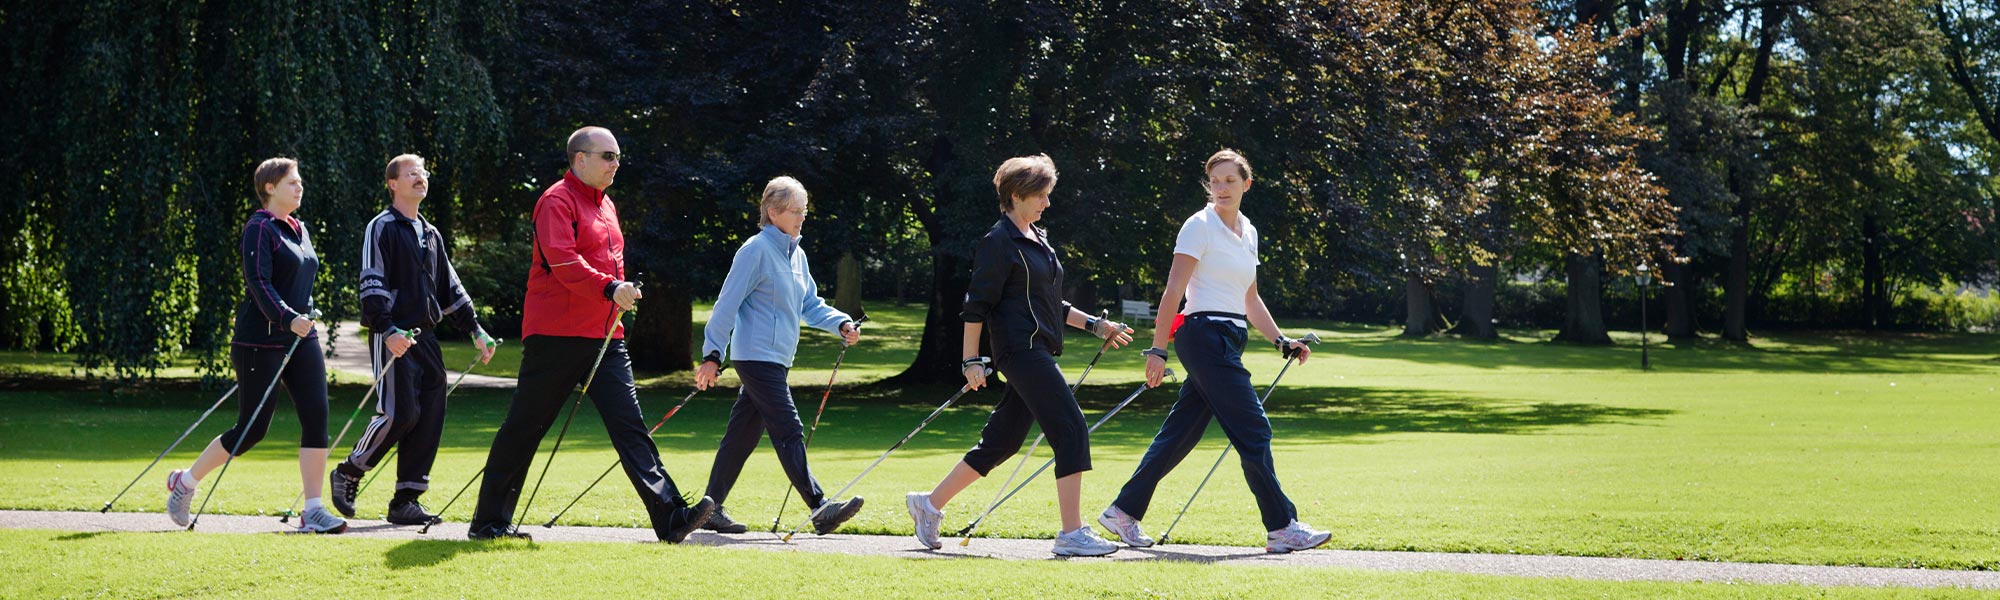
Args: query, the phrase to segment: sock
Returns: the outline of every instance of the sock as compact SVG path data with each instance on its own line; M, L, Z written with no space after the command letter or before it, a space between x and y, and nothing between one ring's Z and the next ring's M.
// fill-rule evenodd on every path
M179 485L191 489L196 488L200 480L193 477L190 470L183 470L179 472Z
M321 497L313 497L305 500L304 505L306 511L321 510L325 510Z

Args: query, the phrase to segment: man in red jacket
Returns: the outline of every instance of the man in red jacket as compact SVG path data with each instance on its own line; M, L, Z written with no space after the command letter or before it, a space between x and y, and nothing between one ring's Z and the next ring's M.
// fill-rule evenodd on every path
M624 279L624 242L613 201L604 191L612 183L620 163L619 144L608 129L587 126L574 132L568 139L569 171L541 195L533 212L534 248L523 313L523 356L515 397L490 450L478 503L468 534L473 539L529 536L511 527L517 502L538 445L556 419L571 391L590 377L589 370L608 334L611 340L587 392L603 420L625 472L645 506L658 538L676 544L710 518L716 504L706 496L693 503L683 498L665 470L642 417L618 313L631 310L642 296L636 286Z

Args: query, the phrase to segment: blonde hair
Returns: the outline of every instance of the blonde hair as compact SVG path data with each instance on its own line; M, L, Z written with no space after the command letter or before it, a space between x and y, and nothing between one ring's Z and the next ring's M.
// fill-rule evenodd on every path
M385 181L399 179L403 173L402 166L406 164L419 165L426 162L424 158L418 155L413 154L403 154L390 159L385 169Z
M1011 158L1004 162L997 170L993 180L1001 211L1006 212L1011 210L1015 198L1052 189L1059 176L1051 158L1045 154Z
M267 185L278 183L297 169L297 162L293 159L281 157L266 159L254 170L253 185L260 207L269 201L269 192L266 188Z
M1204 166L1204 175L1211 173L1217 164L1230 163L1236 165L1242 178L1246 180L1252 180L1252 169L1248 160L1237 151L1227 148L1223 148L1207 159Z
M802 205L806 203L808 195L806 190L798 180L789 176L779 176L769 181L763 190L759 213L759 226L771 225L769 214L773 209L786 209L795 204Z

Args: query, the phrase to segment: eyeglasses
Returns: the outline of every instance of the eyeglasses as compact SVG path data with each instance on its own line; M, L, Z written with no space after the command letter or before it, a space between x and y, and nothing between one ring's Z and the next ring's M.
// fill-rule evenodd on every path
M608 151L595 152L587 151L582 153L588 156L596 156L605 162L619 162L623 154L616 152Z
M406 173L406 175L414 175L420 178L429 178L433 173L427 170L418 169Z

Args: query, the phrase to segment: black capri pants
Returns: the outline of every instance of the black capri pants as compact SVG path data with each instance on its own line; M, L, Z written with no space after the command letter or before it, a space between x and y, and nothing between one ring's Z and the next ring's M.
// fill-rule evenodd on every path
M327 431L327 384L323 352L316 337L301 340L281 374L277 370L285 359L286 349L232 345L231 357L238 381L239 414L235 426L219 436L223 448L238 456L248 451L264 438L276 407L276 391L272 390L271 398L264 398L274 379L279 377L284 392L291 400L302 428L300 447L306 449L326 449L330 446ZM252 412L257 412L255 422L251 422ZM260 398L264 406L259 412Z
M995 366L1005 378L1006 393L997 405L982 431L979 443L964 456L963 461L982 476L1018 452L1032 424L1039 424L1055 456L1055 476L1059 478L1092 469L1087 426L1083 415L1054 357L1044 350L1031 349L1009 353L996 359Z

